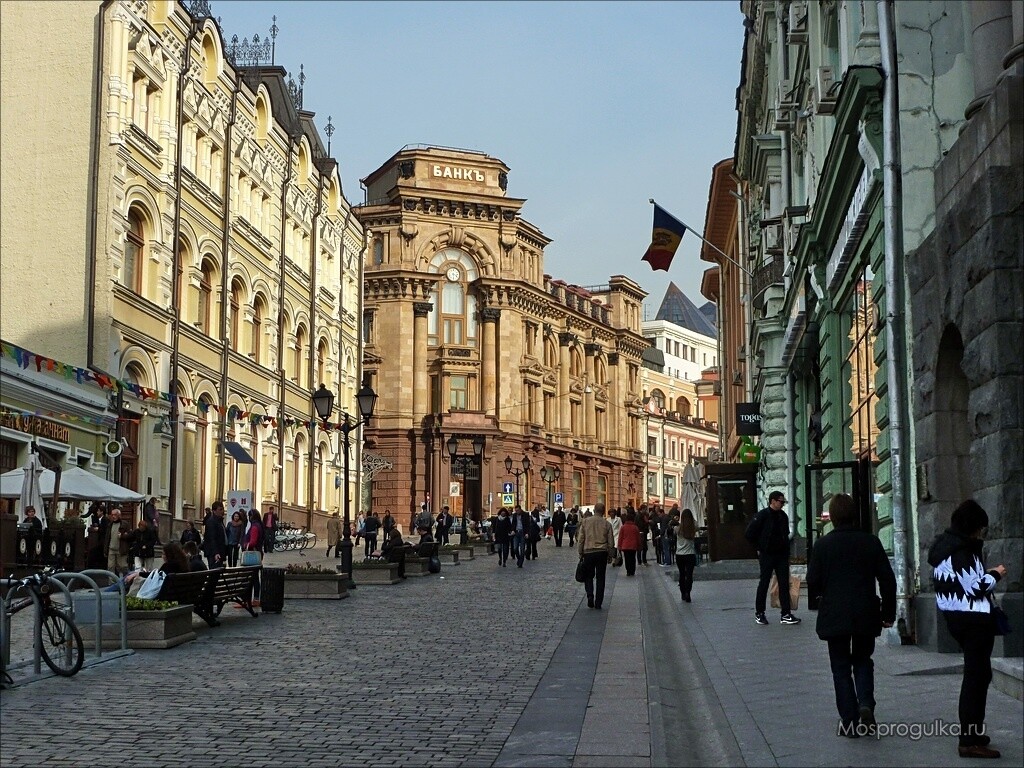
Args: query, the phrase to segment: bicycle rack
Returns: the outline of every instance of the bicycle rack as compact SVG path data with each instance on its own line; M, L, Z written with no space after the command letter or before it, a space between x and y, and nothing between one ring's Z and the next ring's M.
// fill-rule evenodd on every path
M25 666L28 662L20 662L12 666L10 662L10 633L11 617L8 610L12 601L24 587L12 578L0 579L0 583L9 590L3 601L3 608L0 637L0 656L4 670L15 669ZM42 605L38 597L32 590L26 589L33 600L34 606L33 633L33 670L36 675L41 675L41 647L35 640L40 636L42 625ZM71 604L71 592L63 583L47 574L47 582L55 584L66 595L69 608Z
M58 579L67 579L69 588L77 581L82 581L94 591L96 607L95 630L95 654L97 659L101 658L103 639L102 635L103 617L102 591L91 576L96 575L107 577L117 585L120 596L120 617L121 651L127 650L127 626L126 595L124 583L112 572L101 569L88 569L81 572L70 572L66 571L53 574L52 577ZM74 616L73 603L68 606L73 620Z

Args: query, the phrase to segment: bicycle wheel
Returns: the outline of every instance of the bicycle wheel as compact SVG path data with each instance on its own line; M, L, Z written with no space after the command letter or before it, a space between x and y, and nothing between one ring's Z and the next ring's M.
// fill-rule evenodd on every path
M297 545L299 550L304 550L308 547L309 543L306 533L302 533L297 539Z
M44 614L39 638L41 656L49 668L57 675L68 677L75 675L82 667L84 660L84 644L78 628L66 615L55 609L48 609Z
M315 533L309 532L307 535L307 546L313 549L317 548L316 547L317 541L317 537Z
M280 552L286 550L286 540L281 536L277 536L279 537L275 537L273 548L274 552Z

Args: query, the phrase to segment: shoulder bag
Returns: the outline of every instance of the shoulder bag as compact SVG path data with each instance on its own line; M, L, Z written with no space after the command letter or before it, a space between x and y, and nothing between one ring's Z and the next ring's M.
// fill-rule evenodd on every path
M149 573L136 594L140 599L156 599L160 593L166 577L166 574L161 570L157 569Z
M245 550L240 553L240 565L244 567L249 566L260 566L262 561L262 553L258 550Z

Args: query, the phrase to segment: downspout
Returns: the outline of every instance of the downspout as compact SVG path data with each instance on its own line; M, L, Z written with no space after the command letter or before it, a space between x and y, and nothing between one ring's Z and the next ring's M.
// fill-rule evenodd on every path
M892 488L893 555L897 585L897 618L909 623L910 614L910 596L908 592L908 572L912 564L908 559L906 484L904 464L907 442L904 409L907 402L906 381L907 377L903 310L905 303L902 263L904 256L902 230L901 152L899 126L898 72L893 2L878 0L879 35L882 71L885 85L882 97L883 149L883 232L885 252L884 271L886 317L885 327L886 363L889 404L887 410L889 420L890 468Z
M341 403L341 388L344 372L342 368L344 357L345 340L344 325L345 275L345 237L352 212L350 207L345 218L341 236L341 251L339 255L338 321L338 376L336 402ZM336 475L339 455L343 449L344 443L339 432L334 464ZM343 496L339 496L339 511L343 504ZM350 490L346 487L341 489L342 495ZM365 249L366 236L364 231L364 247ZM339 193L341 189L339 180Z
M285 237L287 221L287 194L292 175L292 161L293 137L289 134L287 140L287 151L285 175L282 181L281 196L281 212L278 301L278 331L277 335L278 357L278 383L279 387L277 424L278 456L277 500L279 513L283 513L284 480L285 472L285 401L286 397L284 313L285 297L286 265Z
M228 123L225 130L225 141L223 171L223 216L222 239L221 300L220 327L221 345L220 397L222 403L227 402L229 385L228 378L230 343L230 335L228 331L228 314L230 307L228 271L231 231L230 197L231 187L231 164L233 127L236 120L238 94L241 86L241 74L236 72ZM226 438L228 411L226 407L220 415L219 426L219 452L217 480L217 498L223 500L225 488L225 468L224 445Z
M787 370L785 382L785 434L786 498L792 501L796 493L796 457L794 412L794 395L795 377ZM780 147L782 211L782 224L784 252L789 258L789 231L785 222L786 211L791 205L790 153L789 149L790 133L788 129L782 129ZM787 46L787 23L784 15L781 11L782 3L776 1L776 17L779 81L783 84L788 77ZM791 274L786 280L786 294L791 294L797 284ZM790 519L791 531L795 531L795 522ZM809 512L805 510L805 517L809 516Z
M106 15L114 0L105 0L98 15L98 25L94 91L96 126L92 150L89 191L90 199L89 205L90 215L86 224L88 233L87 242L88 253L86 297L88 310L87 333L87 368L92 370L95 363L94 354L95 332L95 309L97 266L96 261L98 229L98 189L100 148L104 141L103 136L105 124L105 110L100 108L103 98L103 59L105 48Z
M357 328L361 329L362 325L363 309L364 261L367 244L367 234L364 228L362 246L359 253L357 271ZM359 439L357 445L356 488L362 501L362 453L364 442L364 430L366 425L361 425L359 429ZM363 367L364 339L360 331L356 338L358 351L357 368L357 387L361 388L363 381ZM349 222L346 218L346 227ZM348 216L352 215L350 210Z
M750 338L753 323L752 306L752 292L753 288L751 275L741 269L739 277L741 298L744 310L744 321L743 338L745 359L744 364L744 397L749 401L753 388L753 367L751 359ZM738 191L733 193L737 201L738 219L738 243L740 251L739 261L744 264L749 264L749 243L747 203L745 195ZM733 178L739 189L741 184L740 179L733 174Z
M311 394L316 389L317 383L314 378L314 371L316 336L316 328L317 282L316 278L317 264L316 256L318 248L317 224L322 211L323 173L318 167L317 200L311 223L310 250L309 257L310 279L310 342L308 350L308 388ZM313 530L314 494L314 485L316 478L316 441L318 417L310 397L310 409L311 435L309 453L307 500L307 529ZM317 493L318 500L322 503Z
M172 345L169 384L170 401L169 418L171 433L169 456L169 492L168 511L174 520L178 518L178 450L181 431L177 386L180 367L179 358L181 323L181 256L180 249L182 170L184 107L184 89L191 63L192 44L200 28L199 20L191 19L189 33L184 43L185 53L183 65L179 72L177 85L178 91L176 121L174 179L174 206L171 249L172 253Z

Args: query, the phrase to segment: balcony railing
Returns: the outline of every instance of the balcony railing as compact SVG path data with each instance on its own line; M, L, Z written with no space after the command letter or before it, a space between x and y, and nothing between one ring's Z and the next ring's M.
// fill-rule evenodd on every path
M770 286L783 283L784 267L782 258L777 256L770 262L759 266L754 270L751 280L751 296L754 306L760 308L763 302L763 295Z

